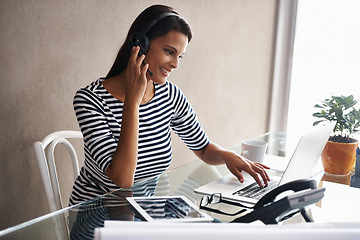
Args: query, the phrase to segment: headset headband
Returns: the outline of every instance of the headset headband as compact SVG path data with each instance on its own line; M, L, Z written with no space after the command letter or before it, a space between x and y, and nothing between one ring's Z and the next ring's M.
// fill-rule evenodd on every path
M138 35L139 39L143 38L143 36L145 36L150 29L158 22L162 19L169 16L174 16L181 17L177 14L173 13L165 13L161 14L152 20Z

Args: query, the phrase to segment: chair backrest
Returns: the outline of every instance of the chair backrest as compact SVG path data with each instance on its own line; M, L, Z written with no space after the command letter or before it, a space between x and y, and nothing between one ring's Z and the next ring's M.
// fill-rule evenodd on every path
M59 143L63 144L69 153L71 158L74 179L75 180L79 174L79 166L77 157L75 149L67 139L72 138L82 138L82 133L79 131L58 131L52 133L45 137L42 141L38 141L34 143L34 148L36 157L44 187L48 203L49 209L52 212L63 208L57 172L55 163L54 154L55 147ZM44 150L47 149L47 152Z

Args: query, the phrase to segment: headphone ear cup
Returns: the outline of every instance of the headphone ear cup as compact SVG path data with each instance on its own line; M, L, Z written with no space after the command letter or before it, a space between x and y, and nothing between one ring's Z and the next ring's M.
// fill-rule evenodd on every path
M139 42L138 34L135 34L131 36L129 42L130 49L132 49L132 48L140 45L140 40Z
M144 35L140 42L140 46L141 54L145 54L149 49L150 43L148 37L145 35Z
M133 34L135 35L131 36L129 44L130 44L130 49L132 49L134 47L139 46L140 48L138 56L140 56L144 54L148 51L149 47L149 40L147 36L145 35L141 37L140 38L138 34Z

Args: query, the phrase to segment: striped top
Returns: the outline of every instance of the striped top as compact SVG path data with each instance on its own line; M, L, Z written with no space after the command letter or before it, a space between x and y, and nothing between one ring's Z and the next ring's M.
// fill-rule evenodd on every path
M110 164L118 143L121 130L123 103L111 95L104 87L102 83L104 79L100 78L84 88L78 90L74 98L73 105L79 125L83 135L85 160L79 176L75 182L70 199L70 205L78 203L104 194L119 188L106 176L105 171ZM180 89L172 83L168 82L162 85L154 83L156 93L150 102L140 105L139 112L138 158L135 173L134 182L163 173L169 166L172 160L171 137L170 128L183 140L190 150L200 150L206 147L209 141L206 135L197 119L193 109Z

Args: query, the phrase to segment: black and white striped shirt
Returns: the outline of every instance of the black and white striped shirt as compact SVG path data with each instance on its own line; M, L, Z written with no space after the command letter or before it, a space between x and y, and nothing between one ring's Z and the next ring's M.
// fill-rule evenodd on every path
M121 127L122 119L123 103L112 96L104 87L102 83L104 79L100 78L76 93L73 104L77 119L84 138L84 144L85 160L79 176L75 182L70 201L70 205L84 201L117 189L119 188L106 176L105 171L110 164L118 143ZM163 173L169 166L172 159L171 138L170 128L180 137L191 150L200 150L206 147L209 141L206 135L197 119L193 109L180 89L172 83L168 82L162 85L155 84L155 95L150 102L140 105L139 110L139 120L138 155L137 165L135 173L134 182Z

